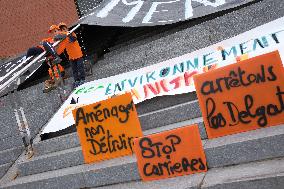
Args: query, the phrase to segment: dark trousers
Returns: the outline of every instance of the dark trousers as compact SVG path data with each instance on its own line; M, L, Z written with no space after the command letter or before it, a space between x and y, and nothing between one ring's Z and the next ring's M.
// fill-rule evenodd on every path
M85 80L85 73L83 61L83 58L78 58L80 59L70 60L70 62L72 66L73 76L75 81Z
M39 47L32 47L28 49L27 53L27 57L34 56L41 54L41 53L45 51L41 48Z

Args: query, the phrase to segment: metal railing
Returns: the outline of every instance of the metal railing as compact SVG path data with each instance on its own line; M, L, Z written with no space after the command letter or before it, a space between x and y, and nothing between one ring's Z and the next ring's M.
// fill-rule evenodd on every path
M34 64L44 56L45 56L46 52L45 51L39 55L25 66L14 75L1 85L0 86L0 94L16 80L24 73ZM4 76L3 80L14 73L15 69L13 69ZM80 24L78 24L70 31L69 31L68 35L75 31L78 27L79 29ZM61 41L58 41L53 44L53 47L57 46ZM31 58L29 58L25 60L27 60L27 61ZM21 66L23 64L22 62ZM19 67L18 65L17 68Z
M32 58L28 58L23 62L18 65L12 70L5 75L4 80L13 74L15 74L0 86L0 94L14 82L16 82L11 91L7 91L7 93L11 93L8 96L10 99L12 107L14 110L15 117L17 122L19 131L26 151L26 159L30 159L33 155L34 154L32 145L33 141L31 134L30 128L25 114L23 106L20 99L17 95L18 95L17 89L20 82L16 81L18 79L34 64L44 56L46 55L46 52L43 52L26 65L20 70L17 73L15 69L20 68L20 66L25 64L26 63ZM77 24L68 34L69 35L77 29L80 25L81 24ZM53 47L57 46L61 41L57 41L57 42L53 44Z

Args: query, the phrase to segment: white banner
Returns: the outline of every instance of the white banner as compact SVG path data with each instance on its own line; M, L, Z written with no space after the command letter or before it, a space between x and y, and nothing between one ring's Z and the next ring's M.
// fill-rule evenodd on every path
M115 94L119 94L127 92L131 92L133 97L134 103L138 103L157 96L181 94L195 91L192 76L196 74L208 71L208 69L213 69L234 63L238 59L242 60L273 51L278 49L283 59L284 53L283 49L284 41L284 17L261 26L229 39L223 41L216 44L182 56L178 57L150 66L129 72L106 78L101 79L86 83L75 90L64 103L58 111L43 130L42 134L51 132L55 132L66 128L74 124L74 120L72 114L72 110L81 106L93 103L109 98Z

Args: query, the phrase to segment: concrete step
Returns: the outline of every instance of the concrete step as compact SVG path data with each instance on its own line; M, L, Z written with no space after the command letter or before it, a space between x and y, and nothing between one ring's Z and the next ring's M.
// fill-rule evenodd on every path
M6 150L9 149L16 147L23 146L23 143L22 138L18 133L17 135L6 137L8 138L0 138L0 151Z
M221 168L209 170L207 173L197 174L167 179L154 181L150 182L145 182L139 181L126 183L93 188L94 189L148 189L152 188L159 189L269 189L283 189L284 183L284 159L274 159L260 162L256 162Z
M16 180L9 182L0 186L1 189L29 189L33 188L56 189L63 189L61 188L75 189L89 187L101 186L105 184L113 184L125 181L126 182L128 181L139 180L139 175L135 163L136 161L134 156L125 156L127 157L118 158L94 164L76 166L53 171L51 171L33 175L17 178Z
M38 156L46 154L64 150L72 148L77 147L80 145L79 139L77 133L77 132L69 134L65 135L64 135L46 140L37 142L35 142L33 146L34 148L35 156Z
M24 176L64 168L84 164L84 161L80 144L79 140L76 133L75 133L60 137L34 144L34 148L35 150L36 156L29 160L22 159L24 160L18 163L19 176ZM144 135L148 135L165 131L196 123L198 124L201 135L203 139L207 137L202 120L202 118L199 118L191 120L170 125L158 128L143 131ZM59 143L59 146L55 145ZM70 145L68 145L69 143L70 140Z
M112 185L115 184L140 180L139 173L137 172L137 168L134 156L129 156L110 160L94 164L77 166L28 176L18 178L14 181L2 185L0 188L5 189L26 189L35 188L56 189L65 188L72 189L97 187L110 185L110 187L114 189L121 188L120 186L126 189L129 187L134 189L145 188L159 188L157 184L162 184L163 188L183 188L191 188L230 189L265 189L269 188L274 189L283 189L284 179L284 158L281 158L231 166L211 169L206 173L204 173L182 177L178 177L170 179L136 184L131 183L119 185ZM179 182L188 182L188 185ZM154 187L149 187L153 185Z
M23 151L25 149L22 147L17 147L9 149L1 151L0 152L0 165L12 162L16 160Z
M139 116L140 123L142 128L142 130L146 130L171 124L191 119L197 118L202 116L198 101L196 100L193 101L173 106L155 111L150 112Z
M151 112L166 108L177 105L181 105L181 104L193 101L197 99L197 96L195 92L190 92L192 93L187 93L175 95L168 95L156 97L142 102L135 105L138 115L142 115Z
M283 157L284 155L284 134L284 125L281 126L268 128L238 134L210 140L204 140L203 142L209 168L219 167L244 163L272 158ZM18 164L19 174L23 176L35 174L42 172L50 171L83 164L84 162L80 146L65 150L36 157L28 161L24 161ZM146 135L167 130L162 127L161 128L150 131L144 134Z
M94 189L198 189L202 182L205 176L205 173L197 173L199 174L194 174L190 175L177 177L166 179L159 180L155 181L146 182L138 181L131 182L118 184L106 186L91 188Z
M0 126L0 138L1 140L7 138L14 136L19 135L18 127L15 116L14 117L14 112L11 107L4 107L6 108L0 108L0 115L1 119ZM11 106L11 104L9 105Z
M232 167L228 167L215 169L210 170L206 175L201 188L204 189L264 189L282 189L284 185L284 158L279 158L281 159L276 159L259 162L256 162L247 164L237 165Z
M43 84L39 84L18 92L16 98L18 99L17 103L19 103L17 109L23 107L25 114L31 132L32 138L36 135L41 127L46 124L46 123L56 111L61 103L56 91L52 91L49 93L44 94L42 91L43 87ZM13 107L8 96L7 96L0 99L4 104L4 108L0 107L0 116L1 120L0 125L0 141L3 142L3 145L0 145L0 150L6 149L10 148L9 145L13 144L13 147L18 146L21 140L21 137L17 138L20 135Z
M209 140L207 140L204 146L205 151L207 160L208 167L212 168L239 164L267 159L280 157L284 157L284 125L279 125L279 126L264 128L251 131L222 137Z
M8 163L5 164L1 165L0 166L0 179L6 174L7 170L11 167L12 163L12 162Z
M70 134L69 134L54 138L48 140L40 141L34 143L35 156L38 156L46 154L64 150L77 147L80 146L79 138L78 137L77 133L72 133ZM196 123L200 126L199 127L202 139L207 139L207 135L203 124L203 119L201 118L196 118L194 119L193 119L181 122L175 123L165 126L163 126L162 130L169 130L175 128L181 127L186 125L190 125ZM154 128L156 129L152 129L143 131L144 134L146 135L150 133L155 133L159 132L162 128Z
M44 88L43 84L39 84L20 91L18 96L24 108L25 113L30 129L32 136L34 137L39 131L48 121L58 109L61 103L59 97L57 93L57 90L54 90L48 93L43 93L43 88Z
M140 116L139 117L142 130L147 130L180 122L201 117L201 114L197 100L191 102L180 104L151 112L150 113L146 113ZM35 150L37 154L45 154L50 152L54 152L55 149L62 150L80 145L76 133L72 134L51 139L34 144Z
M108 58L112 56L114 56L122 52L127 51L130 49L144 44L162 37L166 35L168 32L173 30L174 27L176 32L178 29L180 29L173 25L166 25L164 26L159 26L148 28L148 30L140 34L140 36L136 37L125 42L120 44L115 45L115 46L110 48L110 52L105 56Z
M72 133L65 135L61 136L47 140L41 141L40 140L34 143L33 147L34 145L35 156L45 155L46 154L64 150L77 147L80 146L80 142L77 133ZM207 139L207 136L203 122L203 120L200 116L200 118L197 118L180 122L171 124L166 126L163 126L162 130L168 130L180 127L187 125L190 125L196 123L199 125L199 129L201 136L202 139ZM161 128L160 127L158 128L142 131L146 135L150 133L155 133L159 132Z

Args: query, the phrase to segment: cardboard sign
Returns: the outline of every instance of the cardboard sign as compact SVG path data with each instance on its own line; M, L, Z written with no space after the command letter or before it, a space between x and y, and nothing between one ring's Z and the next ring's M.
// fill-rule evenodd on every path
M80 141L82 148L85 163L89 163L97 161L109 159L121 156L129 155L133 153L133 138L143 136L136 110L130 94L128 92L127 94L119 96L103 101L79 108L73 111L73 115L75 120Z
M270 53L246 60L202 74L194 76L194 80L201 109L208 136L208 138L213 138L236 133L247 131L270 126L278 125L284 122L284 71L278 51Z
M202 172L207 172L207 167L205 155L202 145L201 139L197 125L192 125L185 127L181 128L147 136L146 137L138 138L134 139L134 148L137 159L139 171L141 177L143 181L147 181L160 179Z

